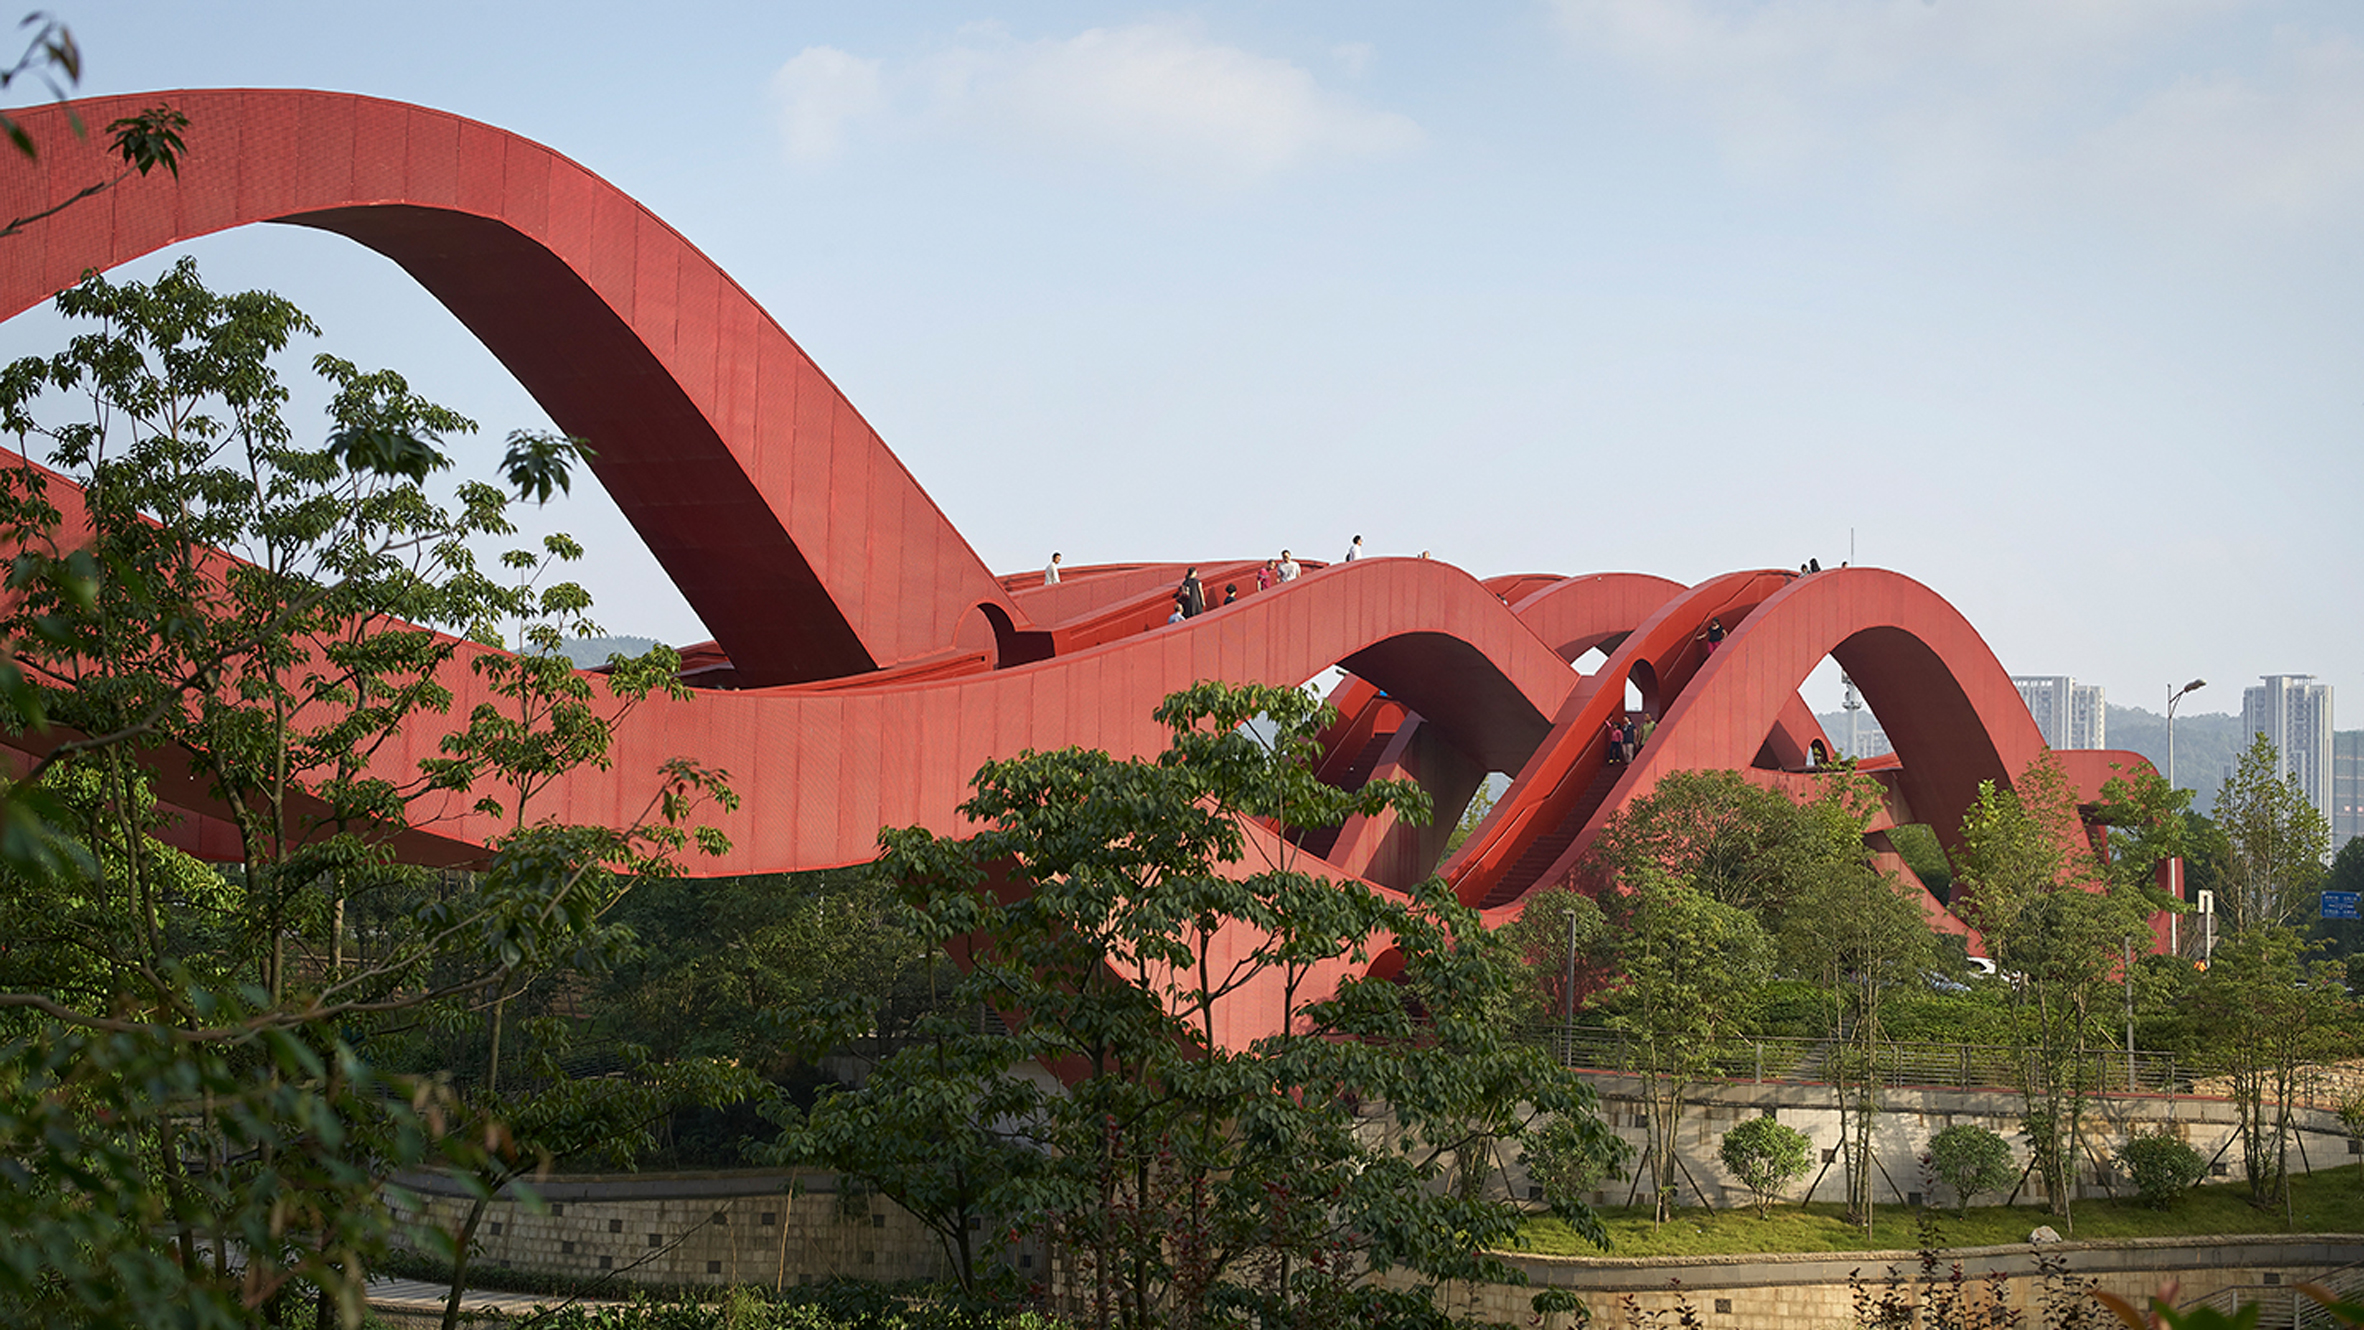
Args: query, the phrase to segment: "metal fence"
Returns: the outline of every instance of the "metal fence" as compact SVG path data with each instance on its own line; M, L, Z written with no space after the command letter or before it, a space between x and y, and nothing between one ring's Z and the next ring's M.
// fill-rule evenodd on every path
M2197 1307L2207 1306L2229 1317L2245 1306L2254 1305L2260 1309L2260 1330L2339 1330L2347 1324L2290 1283L2278 1282L2271 1284L2252 1284L2232 1286L2183 1304L2178 1310L2188 1312ZM2333 1269L2308 1281L2343 1302L2352 1303L2364 1289L2364 1265L2352 1264Z
M2032 1073L2033 1053L2018 1046L1930 1042L1882 1042L1865 1068L1862 1049L1832 1038L1770 1037L1729 1041L1710 1057L1711 1076L1742 1082L1830 1084L1843 1072L1849 1082L1875 1077L1884 1087L1935 1087L1965 1089L2015 1089ZM2078 1069L2081 1081L2093 1092L2189 1093L2189 1069L2180 1067L2173 1055L2162 1052L2089 1049ZM1530 1039L1550 1049L1564 1066L1595 1071L1635 1074L1643 1069L1639 1044L1616 1031L1553 1024L1531 1028Z

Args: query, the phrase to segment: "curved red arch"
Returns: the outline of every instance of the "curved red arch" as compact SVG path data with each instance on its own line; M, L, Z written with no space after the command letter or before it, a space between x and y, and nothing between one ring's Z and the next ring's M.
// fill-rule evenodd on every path
M0 270L0 318L12 316L81 278L181 241L256 222L283 222L339 233L388 256L431 292L509 368L561 428L595 446L594 470L748 681L770 683L837 677L921 659L952 648L961 619L975 604L996 604L1020 626L1031 626L942 513L843 395L751 297L683 237L605 180L539 143L444 112L352 94L278 90L183 90L75 103L82 121L99 125L165 99L191 118L186 169L133 178L12 238ZM116 172L99 143L72 134L63 106L17 116L42 149L37 168L13 167L0 178L3 215L33 214Z

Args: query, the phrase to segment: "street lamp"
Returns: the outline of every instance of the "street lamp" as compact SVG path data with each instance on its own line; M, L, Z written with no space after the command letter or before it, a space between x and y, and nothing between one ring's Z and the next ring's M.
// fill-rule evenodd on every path
M2173 722L2176 703L2184 696L2205 686L2205 680L2195 679L2180 688L2171 690L2166 705L2166 722L2168 762L2167 779L2171 788L2176 788L2176 769Z
M1574 1001L1575 955L1577 944L1577 909L1571 905L1565 909L1568 925L1567 948L1563 996L1563 1025L1562 1036L1564 1065L1573 1066L1572 1035Z

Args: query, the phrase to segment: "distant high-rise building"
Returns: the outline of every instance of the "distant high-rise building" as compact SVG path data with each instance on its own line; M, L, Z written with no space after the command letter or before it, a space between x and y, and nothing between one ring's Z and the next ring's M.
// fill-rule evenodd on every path
M2097 749L2106 747L2106 714L2105 691L2101 685L2079 684L2069 676L2013 676L2013 680L2048 746L2057 749Z
M2364 835L2364 731L2335 732L2332 783L2332 847L2335 854L2349 841Z
M1893 744L1877 720L1865 714L1856 724L1853 750L1848 749L1848 734L1843 728L1832 736L1834 745L1846 756L1864 758L1880 756L1894 751Z
M2244 689L2243 726L2248 734L2265 734L2278 752L2277 775L2295 781L2328 822L2334 825L2333 771L2334 765L2333 693L2331 685L2316 682L2313 675L2263 675L2263 685Z

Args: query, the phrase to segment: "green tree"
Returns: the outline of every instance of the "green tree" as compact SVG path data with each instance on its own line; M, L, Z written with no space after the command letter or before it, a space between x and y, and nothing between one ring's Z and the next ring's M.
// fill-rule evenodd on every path
M1934 830L1926 824L1914 823L1892 827L1887 834L1891 844L1926 889L1940 902L1950 901L1953 882L1953 870L1942 842Z
M1574 1003L1581 1003L1586 990L1602 982L1598 964L1609 923L1597 901L1571 888L1558 887L1530 893L1518 916L1500 930L1506 943L1525 963L1532 978L1526 990L1530 996L1529 1009L1521 1015L1526 1022L1559 1023Z
M609 916L634 934L634 946L600 977L594 1024L598 1036L730 1061L777 1080L795 1071L802 1036L785 1014L841 1002L864 1013L866 1037L839 1051L884 1056L935 1001L930 985L950 986L936 967L938 952L912 930L888 883L867 866L784 875L642 881Z
M2152 1208L2165 1208L2206 1174L2206 1162L2194 1147L2163 1129L2157 1134L2134 1134L2122 1145L2118 1153L2141 1199Z
M1496 800L1490 784L1480 784L1449 836L1444 852L1447 857L1455 853L1491 812Z
M2204 1033L2196 1053L2230 1082L2251 1199L2264 1207L2287 1199L2289 1149L2304 1071L2315 1062L2345 1051L2353 1042L2354 1009L2344 991L2341 966L2329 961L2309 961L2306 946L2286 928L2252 927L2220 942L2210 967L2193 988L2191 1004L2195 1027Z
M1809 1171L1809 1137L1767 1115L1745 1121L1722 1135L1718 1154L1725 1168L1751 1191L1761 1220L1769 1217L1770 1207L1784 1189Z
M1999 1134L1975 1124L1958 1123L1941 1130L1930 1140L1929 1165L1936 1178L1955 1191L1958 1211L1965 1211L1978 1193L1999 1192L2010 1185L2018 1174L2009 1144Z
M1597 1129L1597 1125L1583 1118L1562 1117L1551 1120L1539 1131L1530 1135L1522 1162L1534 1184L1543 1188L1545 1201L1562 1214L1582 1215L1586 1209L1585 1196L1606 1183L1623 1180L1636 1152L1622 1138Z
M1583 1084L1507 1028L1522 976L1508 949L1435 882L1404 898L1299 872L1267 825L1318 826L1391 805L1410 818L1426 814L1417 788L1390 781L1343 793L1312 778L1313 740L1329 710L1297 690L1203 684L1169 698L1157 712L1173 741L1154 761L1067 749L987 763L962 811L984 830L957 841L916 829L885 831L882 862L921 930L963 966L946 1012L923 1023L863 1090L824 1097L806 1114L778 1104L782 1156L838 1168L874 1184L957 1243L958 1215L985 1211L1048 1239L1094 1325L1196 1324L1245 1313L1269 1323L1396 1323L1433 1316L1426 1296L1439 1280L1517 1278L1487 1250L1516 1234L1516 1210L1467 1179L1542 1117L1572 1118L1602 1133ZM1277 1029L1243 1046L1226 1033L1227 1011L1248 999ZM1028 1060L1059 1071L1063 1093L1006 1074ZM1372 1281L1400 1268L1423 1283L1413 1292L1386 1291Z
M2069 1217L2088 1107L2099 1084L2100 1061L2091 1054L2109 1044L2110 1002L2128 938L2146 934L2148 901L2112 880L2088 849L2075 795L2048 751L2023 773L2012 791L1985 782L1964 822L1958 854L1957 912L1981 932L1998 965L2019 987L2013 1010L2017 1039L2024 1050L2021 1077L2025 1131L2053 1213Z
M1689 1089L1714 1074L1717 1059L1748 1023L1753 997L1771 973L1772 943L1749 913L1714 899L1654 867L1642 865L1624 875L1608 906L1614 940L1610 957L1619 980L1592 1000L1611 1028L1628 1037L1635 1071L1642 1075L1650 1137L1646 1155L1659 1223L1670 1217L1682 1169L1676 1142Z
M1881 797L1868 779L1843 771L1824 777L1821 797L1797 810L1797 817L1817 834L1790 857L1799 865L1781 944L1785 969L1822 987L1838 1013L1839 1040L1825 1067L1839 1104L1850 1216L1868 1231L1873 1219L1874 1177L1878 1169L1872 1138L1880 1109L1884 1017L1891 998L1902 989L1921 986L1940 959L1921 897L1870 864L1862 837Z
M1831 852L1830 827L1818 811L1733 770L1669 772L1649 794L1635 800L1603 829L1588 857L1591 874L1607 879L1648 866L1679 878L1715 901L1749 912L1774 931L1789 904L1795 882L1812 874ZM1846 852L1861 857L1859 841Z
M2315 914L2313 896L2329 853L2329 826L2294 777L2283 777L2278 753L2267 737L2259 733L2242 755L2232 779L2219 793L2213 817L2226 836L2230 852L2217 895L2218 909L2232 932L2283 924Z
M313 365L334 389L325 443L298 442L274 359L312 326L293 306L266 293L215 295L184 260L152 285L88 279L57 302L86 328L64 352L0 369L0 424L65 474L25 463L0 471L0 529L19 558L0 624L23 686L0 687L20 731L51 725L56 741L8 791L6 909L65 964L8 953L0 1069L0 1222L22 1241L0 1268L0 1318L28 1324L279 1324L308 1296L322 1325L358 1319L361 1278L392 1230L376 1191L397 1169L482 1167L486 1135L446 1130L470 1112L444 1084L385 1071L376 1055L419 1026L447 1022L524 971L595 960L626 941L599 918L632 871L671 861L700 800L728 795L715 775L682 760L668 765L647 815L630 827L521 826L453 893L392 855L412 800L467 785L460 772L382 773L365 759L405 725L436 723L459 647L427 625L465 626L492 605L472 567L471 541L507 533L502 489L468 481L447 509L423 485L447 465L441 439L474 428L385 372L366 374L326 356ZM177 803L213 808L236 839L236 858L218 870L166 849L158 838ZM349 900L374 926L349 928Z

